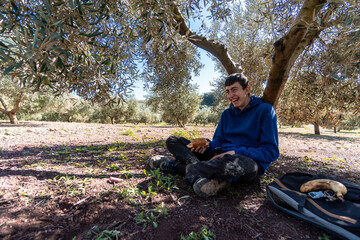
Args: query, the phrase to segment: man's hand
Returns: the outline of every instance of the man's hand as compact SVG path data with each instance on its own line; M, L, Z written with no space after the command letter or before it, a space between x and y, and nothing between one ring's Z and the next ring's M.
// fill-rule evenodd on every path
M191 148L192 153L193 152L196 152L202 154L204 154L205 150L206 152L207 147L203 147L199 146L201 147Z
M235 153L235 151L233 150L231 151L230 151L216 155L209 160L211 160L215 159L220 158L227 154L232 155L236 154Z

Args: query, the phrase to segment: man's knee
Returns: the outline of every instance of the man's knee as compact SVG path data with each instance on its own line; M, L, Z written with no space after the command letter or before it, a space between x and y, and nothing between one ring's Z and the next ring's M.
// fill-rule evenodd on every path
M182 137L177 136L173 135L169 137L166 141L166 145L168 149L173 147L174 146L179 144L183 145L187 145L190 141Z
M226 178L239 180L242 182L252 182L258 175L259 169L258 165L253 159L246 157L242 155L234 154L236 155L225 155L223 161L224 161L223 176L226 176Z
M175 144L178 140L179 137L177 136L171 136L167 138L166 143L167 148L169 145L171 146Z

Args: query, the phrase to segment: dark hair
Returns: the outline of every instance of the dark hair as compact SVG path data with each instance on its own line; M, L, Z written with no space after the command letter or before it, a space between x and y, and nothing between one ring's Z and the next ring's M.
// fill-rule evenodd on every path
M239 82L239 83L243 88L244 89L248 87L248 80L246 76L242 73L233 73L226 78L225 82L225 86L229 86L235 83L235 82Z

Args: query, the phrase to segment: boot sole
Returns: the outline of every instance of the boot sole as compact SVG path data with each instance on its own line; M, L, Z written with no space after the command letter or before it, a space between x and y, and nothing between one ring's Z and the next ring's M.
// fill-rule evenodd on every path
M216 180L211 180L204 178L200 178L194 183L193 187L194 191L198 196L206 198L207 197L213 196L219 193L225 189L227 185L227 183L228 182L224 181L220 183Z

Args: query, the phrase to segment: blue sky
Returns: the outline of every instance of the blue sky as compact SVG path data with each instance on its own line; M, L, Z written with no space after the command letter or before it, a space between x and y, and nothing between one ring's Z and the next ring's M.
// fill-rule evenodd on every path
M199 76L197 76L193 77L192 82L192 83L196 83L198 86L198 90L199 94L202 94L206 92L210 92L213 88L209 83L213 81L220 76L220 73L215 71L215 65L213 61L208 57L206 51L203 50L199 48L201 55L201 61L204 65L204 66L201 70ZM143 88L143 82L141 81L137 81L139 82L136 82L133 94L134 94L137 100L144 100L147 93Z

